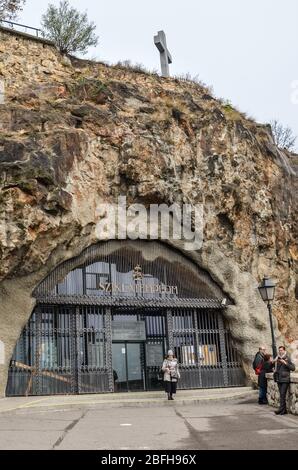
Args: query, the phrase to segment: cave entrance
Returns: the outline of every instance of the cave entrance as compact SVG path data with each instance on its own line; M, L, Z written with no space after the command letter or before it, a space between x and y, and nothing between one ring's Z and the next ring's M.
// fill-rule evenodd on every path
M159 372L164 357L168 349L173 349L179 361L181 374L179 389L242 386L245 380L239 357L224 319L223 293L207 273L201 270L181 254L157 242L120 242L114 241L92 246L84 251L79 257L69 260L56 268L38 287L34 293L37 305L17 344L10 364L7 391L7 396L29 395L74 394L162 389ZM226 305L231 301L226 297Z

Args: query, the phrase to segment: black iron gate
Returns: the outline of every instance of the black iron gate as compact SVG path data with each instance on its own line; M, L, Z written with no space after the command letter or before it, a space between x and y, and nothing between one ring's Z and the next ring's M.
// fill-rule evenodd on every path
M210 309L201 309L188 308L184 309L176 309L168 312L169 320L172 330L169 331L169 343L171 347L175 352L180 365L181 377L179 388L185 389L198 388L209 388L239 386L244 385L245 381L245 377L238 352L235 348L229 331L225 326L222 311Z
M117 390L112 365L112 343L113 323L123 317L128 324L131 318L137 324L143 322L146 335L144 346L144 386L147 390L162 389L162 384L158 379L158 372L168 347L174 350L179 362L181 374L179 389L223 387L244 385L244 375L237 352L234 347L228 330L225 326L221 310L215 309L185 308L165 308L113 307L97 305L47 305L40 304L35 310L24 330L16 346L9 370L7 396L26 395L76 394L107 392Z
M234 346L229 330L225 327L222 310L190 308L170 308L165 310L163 316L157 315L152 318L146 313L147 349L151 343L156 346L164 344L164 354L167 348L173 349L178 360L181 376L178 385L178 389L208 388L242 386L245 384L245 375L241 363L240 357ZM161 364L149 365L147 356L146 366L147 388L161 388L155 381Z
M108 309L96 306L54 306L40 305L35 310L17 343L9 371L7 390L7 395L37 395L95 393L108 391L111 386L109 359L111 354L109 348L110 313Z

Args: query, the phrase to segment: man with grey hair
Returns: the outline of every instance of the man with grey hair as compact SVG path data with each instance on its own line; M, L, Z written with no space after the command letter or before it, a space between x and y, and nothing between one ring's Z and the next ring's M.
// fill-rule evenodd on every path
M264 356L266 352L266 348L265 346L261 346L260 345L259 350L256 354L252 365L256 375L259 376L262 370L264 362ZM266 390L261 386L259 386L259 398L258 402L260 405L267 404Z

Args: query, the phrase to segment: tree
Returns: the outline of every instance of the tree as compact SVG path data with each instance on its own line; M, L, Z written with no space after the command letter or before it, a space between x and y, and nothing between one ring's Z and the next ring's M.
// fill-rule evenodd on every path
M289 151L294 150L295 144L297 138L298 137L294 136L293 132L290 127L286 127L276 120L274 120L270 122L270 123L275 143L279 148L288 150Z
M44 37L54 42L61 53L66 54L75 52L79 52L85 54L90 46L96 46L98 43L98 38L95 34L96 25L92 22L89 22L86 13L81 13L74 8L70 6L68 0L62 0L57 8L51 3L42 18L42 25L44 32Z
M22 10L22 7L25 2L25 0L0 0L0 20L10 20L14 19L17 15L18 11Z

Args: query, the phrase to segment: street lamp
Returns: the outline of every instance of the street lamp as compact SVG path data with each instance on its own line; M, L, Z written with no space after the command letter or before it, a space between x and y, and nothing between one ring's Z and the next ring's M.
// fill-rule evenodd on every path
M268 308L270 324L272 341L272 349L274 357L278 356L277 355L277 351L275 339L274 334L273 324L272 317L272 303L274 299L275 289L275 285L273 281L269 277L265 276L262 281L262 282L258 288L263 301L267 303L267 308Z

